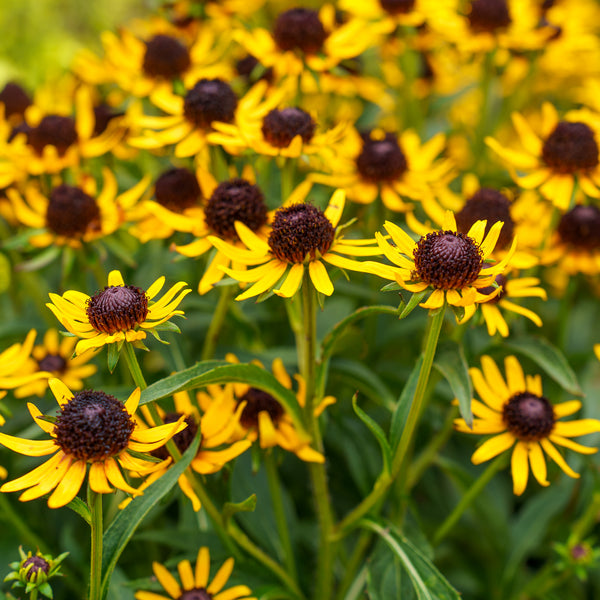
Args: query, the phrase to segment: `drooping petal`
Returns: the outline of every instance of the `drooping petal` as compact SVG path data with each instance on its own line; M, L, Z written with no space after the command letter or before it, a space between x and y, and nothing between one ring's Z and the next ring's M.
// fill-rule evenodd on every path
M549 485L547 478L547 468L545 458L541 447L538 442L530 442L528 446L529 458L532 473L540 485L545 487Z
M68 470L63 476L57 487L51 495L48 501L49 508L58 508L67 504L76 496L79 491L84 480L87 468L87 463L83 460L77 460L71 464Z
M574 478L578 478L581 476L572 470L567 464L562 456L558 451L547 438L540 441L540 442L544 450L549 457L569 476Z
M518 441L513 451L511 459L511 469L513 481L513 493L518 496L524 492L527 484L529 471L527 446L526 442Z

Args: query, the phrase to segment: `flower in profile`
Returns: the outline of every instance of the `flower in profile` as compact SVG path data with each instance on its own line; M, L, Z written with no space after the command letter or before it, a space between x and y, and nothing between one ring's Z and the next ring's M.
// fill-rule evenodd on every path
M316 290L328 296L333 293L334 288L324 263L348 270L378 274L382 270L377 263L366 263L345 256L372 256L382 254L372 240L352 239L345 240L337 229L345 203L345 196L342 190L335 191L325 212L312 204L299 201L298 189L292 193L293 204L288 202L275 212L268 239L262 239L243 224L237 221L234 228L246 248L242 249L213 236L208 237L213 245L236 264L255 267L247 269L220 267L230 276L240 282L253 284L235 299L241 300L260 295L270 290L282 297L290 298L299 290L306 270ZM302 184L299 188L305 197L308 192L309 186Z
M213 410L215 406L220 406L221 411L229 413L240 413L236 421L236 426L232 434L232 439L245 439L253 442L257 440L261 448L269 448L277 446L294 453L303 461L324 463L324 456L310 447L310 440L304 432L299 432L290 416L279 402L270 394L262 390L243 383L222 386L209 386L207 390L198 392L197 396L200 407L206 412ZM285 368L280 358L272 362L272 372L285 389L293 390L292 380ZM301 407L305 407L305 381L300 375L295 375L298 386L296 396L298 403ZM332 396L326 396L315 408L315 416L319 416L325 408L336 401ZM239 361L235 355L229 354L225 357L229 362L238 363ZM259 361L252 362L263 368Z
M518 113L513 113L512 121L522 145L522 149L515 149L507 147L491 137L486 138L487 145L493 150L508 164L512 177L519 186L525 189L539 189L542 195L562 211L568 210L571 206L575 184L589 197L600 198L600 171L597 120L590 116L587 119L585 111L577 111L576 116L567 114L561 121L555 107L549 103L543 103L541 114L540 132L536 132L525 117Z
M196 405L191 402L187 391L174 393L174 412L166 412L157 406L158 413L165 424L179 421L183 418L188 427L173 436L173 440L179 452L183 454L193 441L199 432L201 436L201 443L197 453L190 465L194 471L203 475L218 472L229 462L241 454L251 446L251 440L241 439L231 442L234 432L238 427L244 405L232 407L231 403L221 402L214 402L201 416ZM152 455L161 460L163 467L150 474L138 489L143 490L163 475L170 466L167 460L169 456L167 448L163 446L152 451ZM185 473L178 478L178 484L183 493L191 500L193 509L198 512L202 505ZM145 421L137 420L141 428L148 427L147 423L154 427L155 422L146 406L142 406L141 410Z
M12 204L17 222L33 229L28 240L33 246L44 247L55 245L81 248L83 243L91 242L115 232L123 222L121 204L133 205L141 197L148 185L148 177L144 178L133 187L119 194L117 181L111 170L105 167L102 171L104 182L102 190L98 192L95 180L88 176L80 177L79 185L60 184L53 187L48 194L43 193L37 184L31 182L26 185L23 195L15 189L6 190Z
M59 378L71 390L78 391L84 388L83 379L90 377L96 373L97 367L89 362L93 357L95 353L91 350L74 357L73 354L77 341L75 337L64 337L60 340L58 330L51 328L46 331L42 344L34 346L31 355L22 368L23 373L33 373L46 372L48 378L52 377ZM15 398L23 398L35 395L42 397L47 388L47 379L38 379L18 386L14 391Z
M549 457L569 476L575 478L580 477L568 465L556 447L560 446L584 454L594 454L598 449L581 445L569 438L600 431L600 420L590 418L570 421L560 421L562 417L570 416L581 408L580 400L572 400L554 405L543 396L541 376L525 376L516 356L505 357L505 378L491 357L483 356L481 360L482 369L471 368L470 373L473 384L482 401L472 399L472 410L475 418L471 429L462 418L455 421L455 428L460 432L484 435L494 435L480 446L472 456L472 462L477 465L489 460L512 448L511 467L514 493L519 496L525 491L529 473L529 465L534 476L540 485L548 487L547 468L544 453Z
M43 380L42 384L46 389L46 380L51 376L50 372L39 370L37 372L31 373L27 366L30 360L37 333L32 329L28 333L23 343L14 343L6 349L0 352L0 400L7 394L6 390L20 387L35 383L36 381ZM0 413L0 426L5 423L4 417Z
M20 561L15 561L9 565L13 570L4 578L4 582L13 581L12 588L24 590L24 593L29 594L34 598L34 591L48 598L53 599L53 592L48 580L54 577L62 576L60 570L61 564L70 552L65 552L54 558L49 554L42 554L38 549L34 555L30 550L26 554L19 546Z
M252 592L248 586L239 585L223 590L233 570L234 564L234 558L228 558L210 581L210 556L208 547L201 547L197 554L195 569L191 566L190 561L184 560L177 565L180 582L161 564L154 561L153 566L154 575L168 596L148 591L136 591L135 600L257 600L250 596Z
M93 491L104 494L113 492L113 486L133 495L142 494L125 481L121 469L133 470L139 473L147 474L164 465L140 457L140 453L148 453L165 444L172 436L185 427L182 418L176 422L145 430L139 429L133 417L140 399L140 389L136 388L125 403L102 391L86 390L73 394L58 378L49 379L49 385L60 407L58 415L52 419L47 419L32 403L27 404L35 423L52 438L48 440L28 440L0 433L0 444L13 451L28 456L52 456L45 462L28 473L1 486L0 492L24 491L19 498L22 502L32 500L52 492L47 502L50 508L57 508L68 504L78 493L89 469L89 485Z
M68 331L80 339L75 348L75 354L78 355L89 349L99 348L106 344L129 342L138 342L145 339L147 330L160 340L157 332L167 327L174 331L179 329L168 321L174 316L185 314L176 308L185 296L191 291L185 282L179 282L173 286L158 300L154 301L155 296L160 292L165 282L165 276L159 277L146 291L133 285L125 285L122 275L117 269L108 274L108 285L91 297L81 292L70 290L61 295L49 293L52 302L46 304L57 318Z
M466 234L458 232L454 214L447 210L441 229L425 234L416 242L398 226L389 221L383 224L390 238L376 232L376 238L382 251L394 266L388 269L387 279L395 279L401 287L411 292L426 294L428 289L433 290L425 302L419 303L423 308L436 309L447 303L454 306L467 308L479 302L491 300L494 294L486 296L478 292L478 288L494 285L495 278L504 271L514 251L516 242L514 239L511 249L502 260L489 265L484 264L494 249L502 227L502 222L496 222L485 236L486 221L477 221ZM497 287L496 294L501 290Z
M412 205L406 198L416 201L423 201L427 199L432 185L444 182L451 173L452 163L448 160L436 160L445 145L445 136L439 133L423 144L413 130L407 130L398 135L378 128L362 134L352 128L339 148L339 152L326 165L328 173L315 173L310 176L310 180L346 190L347 198L363 205L373 203L379 196L387 209L397 212L405 212L411 209Z

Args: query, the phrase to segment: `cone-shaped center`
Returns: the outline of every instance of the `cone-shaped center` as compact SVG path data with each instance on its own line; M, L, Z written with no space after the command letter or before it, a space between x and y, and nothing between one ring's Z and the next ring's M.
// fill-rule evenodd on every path
M574 173L581 170L595 169L599 162L599 149L593 131L587 124L579 122L571 122L561 121L544 142L542 150L542 159L554 172L565 174Z
M146 43L146 50L143 61L143 69L146 74L151 77L172 80L181 76L191 65L191 60L187 49L180 41L167 35L160 34L155 36Z
M327 36L327 34L322 24L316 11L304 8L295 8L282 13L277 17L273 32L273 37L278 47L283 51L294 50L299 50L307 54L312 54L320 51Z
M565 243L577 248L587 251L600 250L600 209L593 205L578 205L563 215L560 220L557 230L561 240Z
M86 313L90 323L97 331L109 334L113 334L119 331L128 331L144 321L148 313L148 299L145 292L136 286L115 286L105 287L102 291L98 292L87 301Z
M553 430L555 418L552 406L546 398L532 394L528 392L524 392L513 395L504 407L502 417L509 431L522 441L538 441L548 437Z
M398 180L407 169L407 163L406 158L400 147L396 138L392 133L386 133L384 139L380 140L374 140L364 135L362 150L356 160L356 167L362 178L370 182L375 183Z
M80 237L87 232L100 231L100 211L95 200L78 187L66 185L60 185L52 190L46 212L46 224L48 228L58 235L74 238Z
M316 126L311 116L303 110L294 107L290 107L281 110L275 109L270 111L265 117L261 128L265 140L277 148L285 148L289 146L292 141L297 135L301 136L304 143L308 143L312 139Z
M187 92L184 102L184 116L198 128L209 128L213 121L229 122L233 120L237 103L237 98L229 84L219 79L201 79Z
M257 388L250 388L242 397L238 399L238 404L244 401L248 402L243 410L240 418L240 422L244 428L248 429L258 427L258 415L265 410L269 415L273 423L276 425L284 413L283 406L269 394Z
M174 212L179 213L186 209L197 205L201 197L201 190L195 174L187 168L175 168L162 173L157 180L155 184L155 197L158 202L165 207Z

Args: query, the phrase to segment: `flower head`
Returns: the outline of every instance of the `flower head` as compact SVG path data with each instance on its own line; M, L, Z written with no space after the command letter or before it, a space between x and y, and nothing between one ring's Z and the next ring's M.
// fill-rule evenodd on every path
M525 376L522 368L515 356L508 356L505 360L505 378L501 373L493 359L484 355L481 361L482 369L472 368L470 372L473 384L482 401L472 399L472 412L476 416L471 429L462 418L455 421L455 428L463 433L488 434L494 435L482 444L472 456L472 463L480 464L512 448L511 467L514 493L521 496L528 482L529 466L539 485L548 486L547 469L544 453L554 461L568 475L575 478L580 477L568 465L555 446L560 446L584 454L594 454L598 449L582 446L569 438L600 431L600 419L583 419L564 422L559 420L580 410L581 404L577 399L553 405L543 394L541 376Z
M135 389L124 404L114 397L101 391L86 390L73 394L58 378L49 379L50 387L59 405L59 413L51 422L32 404L28 404L29 412L38 426L52 438L48 440L27 440L0 433L0 444L15 452L29 456L51 456L48 460L25 475L4 484L0 491L5 492L25 490L20 497L20 501L28 501L52 492L48 500L48 507L55 508L66 505L77 495L89 469L89 485L96 493L112 493L114 487L134 495L140 495L140 491L130 486L123 477L121 469L134 470L145 475L164 465L140 458L139 453L148 453L161 446L184 427L183 418L173 423L142 431L137 425L133 417L139 403L140 389Z
M158 329L175 315L183 315L183 311L175 309L190 291L185 282L179 282L173 286L158 300L153 300L165 284L164 276L156 280L146 291L133 285L125 285L121 272L114 270L109 273L107 287L90 297L83 293L75 291L67 291L61 296L51 293L50 297L53 302L46 304L67 330L80 339L75 348L75 353L79 354L91 348L98 348L106 344L141 341L146 338L146 330L157 336L154 330Z
M457 231L455 217L451 211L447 211L441 229L425 234L416 242L399 227L388 221L384 226L389 235L389 239L378 233L376 237L379 245L387 258L396 266L389 269L388 278L397 280L398 284L409 291L417 293L424 292L430 288L433 290L428 299L419 305L425 308L433 309L441 307L444 303L460 307L467 307L479 302L491 299L491 295L486 297L478 293L478 288L493 285L496 277L504 271L512 253L508 252L504 259L485 268L485 262L493 251L502 227L502 222L496 222L485 236L486 221L477 221L466 234Z
M153 562L153 572L162 587L168 595L158 594L153 592L139 591L135 593L135 600L256 600L250 596L252 590L244 585L239 585L223 590L233 570L234 564L234 558L228 558L210 581L210 556L208 547L201 547L198 552L195 570L187 559L178 563L179 582L162 564Z
M247 248L241 249L213 236L208 237L215 247L237 264L255 267L242 270L222 267L225 272L238 281L253 284L235 299L241 300L259 295L270 290L283 297L292 297L299 290L306 269L316 290L328 296L332 294L334 288L324 263L350 270L362 272L377 272L380 266L375 263L368 264L343 256L371 256L380 254L380 250L372 245L372 240L344 240L337 228L345 203L343 191L338 190L333 194L325 212L311 204L303 202L300 193L305 197L311 185L301 184L282 208L278 209L275 213L269 235L267 240L261 239L246 226L238 222L235 226L240 239Z

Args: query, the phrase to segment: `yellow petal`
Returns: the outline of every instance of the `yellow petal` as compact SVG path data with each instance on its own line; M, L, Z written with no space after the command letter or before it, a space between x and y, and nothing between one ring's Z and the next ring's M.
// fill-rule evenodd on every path
M228 558L223 564L215 575L212 581L206 590L210 594L215 594L219 592L227 582L233 570L234 562L234 558Z
M314 287L320 292L329 297L333 293L334 289L333 285L325 267L321 261L311 261L309 264L309 274Z
M567 464L561 455L548 439L544 439L540 441L540 442L544 450L549 457L569 476L573 478L580 478L579 474L573 471Z
M496 456L509 449L515 442L515 437L512 433L507 431L496 436L486 441L476 450L471 459L474 464L480 464L495 457Z
M111 493L113 490L109 484L105 473L104 462L93 462L90 466L89 477L89 481L91 489L98 493Z
M515 356L509 356L505 358L505 369L508 387L510 391L511 395L524 392L527 390L523 369Z
M528 464L528 455L526 442L518 441L513 451L511 459L511 469L513 480L513 493L516 495L521 495L524 491L527 485L529 469Z
M301 284L304 272L304 265L301 263L297 263L292 266L279 289L274 289L274 291L277 295L288 298L293 297Z
M210 562L209 549L206 547L201 547L198 552L195 570L195 584L197 588L206 588L208 583L210 566Z
M54 440L28 440L0 433L0 444L15 452L29 456L45 456L57 451L58 448Z
M73 462L48 500L48 506L51 508L57 508L68 504L78 493L84 480L87 468L87 463L81 459Z
M579 419L581 420L576 420L564 422L560 421L555 423L553 433L565 437L572 437L590 434L591 433L600 432L600 420L594 419Z
M61 407L65 405L70 400L75 396L60 379L56 378L51 378L48 382L50 388L58 403Z
M192 570L191 564L189 560L183 560L178 563L177 567L180 579L182 585L184 590L190 590L194 588L194 576Z
M108 278L108 286L114 286L116 287L125 285L122 275L119 270L114 270L109 273Z
M541 447L538 442L530 442L528 446L529 458L532 473L540 485L545 487L549 485L547 478L547 470L545 458Z
M173 598L179 598L182 594L182 590L179 584L167 569L159 563L155 562L153 564L153 572L166 592Z

